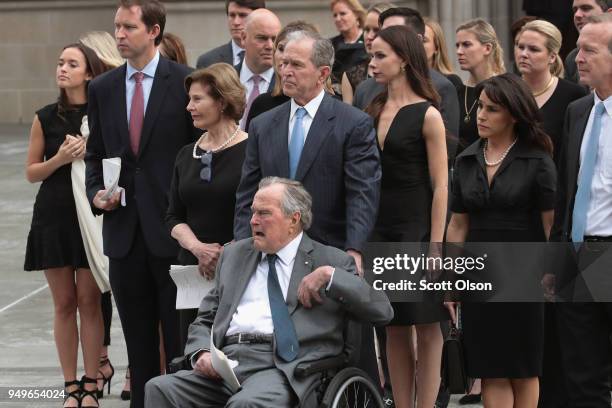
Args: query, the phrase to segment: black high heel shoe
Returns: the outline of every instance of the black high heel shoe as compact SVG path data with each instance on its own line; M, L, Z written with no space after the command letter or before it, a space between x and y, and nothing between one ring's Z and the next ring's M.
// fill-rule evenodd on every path
M115 371L113 366L107 356L100 356L99 367L97 381L99 384L99 381L103 380L102 386L97 385L97 398L102 399L104 395L104 387L107 386L107 394L110 394L111 380L114 375ZM110 376L106 377L100 368L101 368L107 365L110 366L111 371Z
M88 377L84 375L81 380L81 386L80 403L79 408L99 408L97 393L98 392L97 387L97 379ZM83 400L88 396L95 400L96 406L90 405L83 405ZM96 384L96 388L89 390L85 389L85 384Z
M72 380L74 381L66 381L64 384L65 391L64 404L65 404L68 399L71 398L75 399L77 403L76 408L80 407L81 399L81 385L80 381L76 380ZM78 386L76 388L76 389L70 392L67 391L67 388L74 385Z
M131 398L131 392L130 373L130 368L128 365L126 372L126 377L125 375L126 383L130 385L130 390L127 390L123 389L119 397L123 400L130 400ZM124 387L125 389L125 384Z

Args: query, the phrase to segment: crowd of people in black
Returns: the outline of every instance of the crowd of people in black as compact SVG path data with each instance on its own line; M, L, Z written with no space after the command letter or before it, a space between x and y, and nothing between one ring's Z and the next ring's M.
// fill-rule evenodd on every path
M330 0L330 9L339 35L326 40L313 23L297 20L284 25L262 0L225 0L230 41L198 57L196 71L189 67L181 38L165 31L166 10L158 0L120 0L114 18L115 33L89 32L60 51L56 72L59 99L35 112L25 170L29 182L42 182L35 203L23 269L45 272L55 306L54 335L66 389L65 407L97 407L115 372L108 356L113 295L126 341L129 364L122 396L133 407L236 407L309 406L306 392L312 381L294 377L295 363L336 355L348 336L338 324L345 319L363 320L356 333L361 343L355 362L378 385L387 405L426 408L447 406L448 394L440 377L443 343L449 326L461 320L467 375L478 380L462 402L483 401L485 407L610 408L612 309L609 303L462 303L459 318L456 303L391 303L364 283L362 254L367 242L574 242L579 257L589 256L590 244L612 240L612 0L573 0L574 23L579 32L577 47L563 63L560 54L563 35L553 23L529 16L514 24L514 73L506 72L504 53L492 24L480 18L461 23L455 31L456 58L466 80L454 74L441 25L410 8L380 2L366 10L358 0ZM176 311L176 287L168 273L172 264L196 265L202 276L216 283L199 308ZM239 363L240 392L228 393L211 364L210 340ZM111 191L104 174L110 158L120 158L119 190ZM183 356L193 369L165 375L172 359ZM79 342L84 366L84 377L76 379Z

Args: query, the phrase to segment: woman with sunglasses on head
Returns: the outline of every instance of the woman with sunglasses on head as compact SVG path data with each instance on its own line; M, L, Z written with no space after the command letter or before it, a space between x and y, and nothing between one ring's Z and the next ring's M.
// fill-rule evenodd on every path
M54 303L54 337L65 382L65 396L64 407L98 407L96 377L98 370L98 360L103 338L103 325L101 309L101 291L108 290L109 285L101 269L105 268L105 260L91 258L89 242L83 235L82 230L101 235L101 230L91 212L80 213L76 205L81 204L89 211L84 189L75 188L74 181L78 180L78 173L73 176L72 164L81 161L84 182L84 167L82 160L85 154L88 129L83 120L87 111L87 90L90 81L104 71L104 66L93 50L80 43L65 46L60 55L56 70L56 81L60 91L58 101L37 111L33 121L27 158L26 175L29 182L42 182L35 200L31 228L28 236L24 269L28 271L44 270ZM85 374L80 381L76 380L79 339L81 344ZM77 311L80 318L80 331L77 323ZM90 227L89 223L94 224L91 230L83 229Z
M480 139L465 149L456 159L451 200L452 215L447 231L447 243L479 242L543 242L548 240L553 221L556 186L556 171L552 156L552 142L540 125L538 108L527 86L513 74L503 74L484 81L478 88L477 122ZM481 378L483 403L486 408L536 408L538 404L539 385L538 378L542 372L544 321L544 303L462 302L463 343L468 377ZM456 304L448 301L447 306L456 322Z
M214 279L215 268L224 244L233 240L233 231L235 195L240 180L242 165L245 157L247 134L239 129L237 123L243 115L245 104L245 88L241 83L234 67L225 63L216 63L204 69L195 71L185 79L185 86L189 96L189 103L186 108L191 114L194 126L205 131L196 142L186 145L177 155L166 217L166 223L172 235L181 246L178 257L179 263L185 265L198 265L200 274L208 279ZM197 309L188 309L181 312L181 338L184 346L187 335L187 328L197 315Z
M475 89L479 83L491 77L505 72L505 65L503 59L503 52L495 31L491 24L482 19L474 19L460 25L456 30L456 53L461 70L470 72L466 82L457 88L460 111L459 144L458 153L479 138L476 123L476 109L478 98Z

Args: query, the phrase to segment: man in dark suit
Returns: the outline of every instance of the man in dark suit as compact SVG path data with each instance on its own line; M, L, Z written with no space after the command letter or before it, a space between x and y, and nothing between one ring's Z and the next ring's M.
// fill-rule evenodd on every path
M185 107L188 101L183 82L185 76L189 74L188 68L160 57L157 47L162 37L165 21L165 8L157 0L122 0L115 16L115 35L120 53L127 60L126 64L95 79L89 86L88 115L90 130L86 156L86 176L87 192L94 214L104 214L103 233L104 252L109 257L110 281L120 316L127 345L131 371L131 407L142 407L144 402L144 385L147 380L159 374L159 343L158 324L161 320L167 361L180 354L178 338L178 323L175 308L176 288L169 276L169 266L176 256L178 249L164 223L164 219L175 157L181 147L195 139L196 133ZM121 158L120 186L125 188L125 206L121 206L118 192L108 199L103 181L102 159L114 157Z
M612 11L612 0L573 0L572 8L574 24L579 33L589 17ZM580 80L578 74L577 67L575 59L578 52L578 48L575 48L567 54L564 64L565 72L565 78L579 84Z
M231 39L228 43L215 48L199 56L196 65L197 69L205 68L215 63L224 62L229 64L235 66L241 63L244 57L244 52L242 36L244 29L245 21L250 13L255 10L261 8L265 8L265 0L226 0L225 5L228 28L230 33Z
M566 278L557 283L557 288L571 288L560 292L569 302L557 304L561 353L567 377L568 408L609 408L611 403L609 375L612 364L612 348L609 340L612 329L612 303L605 302L611 297L609 291L602 297L597 293L610 279L609 270L601 271L603 275L597 276L598 271L584 268L594 259L609 251L612 245L612 141L612 35L612 14L606 13L588 19L580 32L576 60L581 82L593 89L593 93L575 101L568 106L565 119L563 143L560 154L558 196L555 212L555 222L551 236L551 240L572 242L577 251L576 257L579 273L570 283Z
M274 42L282 26L277 16L268 9L260 9L251 13L245 22L245 29L242 35L245 52L244 60L236 66L241 82L246 87L246 104L244 113L239 126L245 131L245 123L253 100L262 93L269 92L273 89L275 78L273 64Z
M436 70L430 69L430 75L433 85L441 98L440 111L444 121L447 132L450 136L447 141L449 163L453 162L456 149L459 125L459 107L456 88L449 80ZM379 25L381 29L396 25L405 25L415 31L422 39L425 32L425 24L422 17L418 11L410 8L402 7L396 7L384 11L379 17ZM374 78L368 78L357 86L354 96L353 105L363 111L376 96L384 90L384 85L377 83Z
M251 224L253 237L226 246L217 266L215 286L203 300L197 318L191 326L185 353L194 369L152 379L146 387L147 408L192 406L211 407L294 407L299 401L301 406L318 406L317 401L306 393L321 378L319 373L302 378L295 375L295 367L302 362L313 361L343 354L345 343L343 329L349 318L385 325L393 317L393 311L385 294L370 287L357 273L354 260L343 251L315 242L306 233L312 220L311 197L298 181L270 177L263 179L253 201ZM220 384L218 375L211 363L210 348L211 336L215 345L231 359L239 360L234 372L243 387L235 395Z
M335 99L324 91L324 85L330 72L333 58L333 49L330 42L314 34L299 31L289 35L283 60L282 77L284 94L291 97L290 101L255 118L250 124L247 151L237 195L234 235L236 239L250 237L249 220L251 203L259 182L263 177L272 176L289 177L302 182L313 198L314 223L310 231L311 236L318 241L349 251L361 266L360 252L372 229L377 213L381 172L378 152L371 118L364 113Z

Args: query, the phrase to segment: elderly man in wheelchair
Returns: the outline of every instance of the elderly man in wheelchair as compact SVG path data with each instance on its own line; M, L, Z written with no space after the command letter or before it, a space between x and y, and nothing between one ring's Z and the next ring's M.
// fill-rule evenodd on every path
M253 237L226 246L217 265L214 287L202 301L196 320L190 325L184 360L186 368L170 375L157 377L146 383L145 406L152 408L165 407L286 407L351 406L357 403L361 406L382 407L376 386L361 371L354 368L341 369L347 362L345 344L347 323L352 319L383 325L392 319L393 311L386 294L373 289L357 274L353 258L344 252L311 240L305 233L312 220L311 197L298 181L276 178L264 178L253 200L251 225ZM234 392L214 369L211 358L211 335L216 348L238 363L233 370L241 387Z

